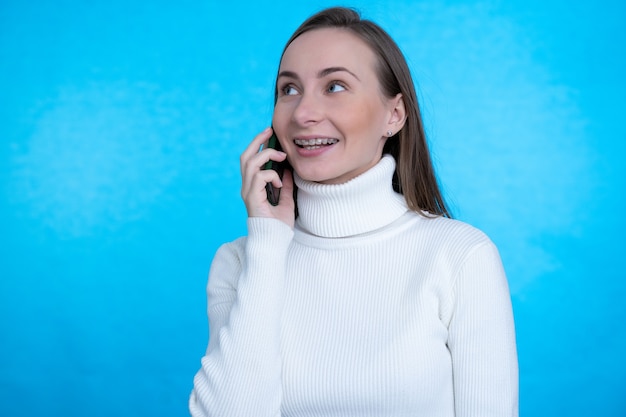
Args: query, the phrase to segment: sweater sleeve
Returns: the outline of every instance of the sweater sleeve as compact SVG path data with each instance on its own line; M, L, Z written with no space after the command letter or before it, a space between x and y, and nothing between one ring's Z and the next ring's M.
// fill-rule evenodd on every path
M194 379L194 385L189 402L189 409L192 417L225 416L244 416L279 417L282 392L281 379L280 328L283 300L286 254L293 235L291 228L276 219L248 218L248 237L223 246L218 250L211 266L207 290L210 337L206 353L201 362L201 367Z
M480 244L469 253L459 270L454 285L454 295L455 299L454 312L450 323L448 344L452 359L456 417L480 416L485 417L518 417L518 368L513 317L509 289L498 251L490 240Z

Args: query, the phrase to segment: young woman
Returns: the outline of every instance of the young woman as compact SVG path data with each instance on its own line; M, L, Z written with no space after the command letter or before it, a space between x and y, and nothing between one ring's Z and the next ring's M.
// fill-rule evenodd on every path
M518 412L517 362L513 319L508 286L496 247L480 230L451 219L440 194L429 156L414 87L405 59L395 43L380 27L347 8L331 8L312 16L299 27L284 48L277 77L273 128L285 152L268 148L258 151L273 133L270 127L259 134L241 155L242 195L248 214L248 236L222 246L214 258L209 277L208 292L210 340L190 398L192 416L481 416L516 416ZM262 169L269 160L286 161L294 168L281 179L274 171ZM266 183L283 188L276 207L267 201Z

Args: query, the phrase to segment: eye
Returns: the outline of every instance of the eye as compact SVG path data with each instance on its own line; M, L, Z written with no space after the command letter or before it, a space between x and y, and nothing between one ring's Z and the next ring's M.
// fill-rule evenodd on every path
M288 84L282 87L281 86L280 93L283 95L289 96L290 95L294 95L298 94L298 92L296 88L292 85L290 84Z
M347 90L346 89L343 85L337 82L332 82L328 85L327 90L330 93L334 93L339 92Z

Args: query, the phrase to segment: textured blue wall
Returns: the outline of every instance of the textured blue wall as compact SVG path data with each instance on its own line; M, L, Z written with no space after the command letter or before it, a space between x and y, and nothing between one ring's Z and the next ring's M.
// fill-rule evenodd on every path
M273 79L281 46L302 19L330 2L301 5L281 0L247 5L189 0L141 2L114 0L96 2L3 0L0 4L0 416L185 416L187 397L207 341L204 286L210 261L219 244L245 233L245 210L239 198L238 154L271 117ZM584 2L552 1L353 1L353 5L390 31L407 55L419 87L425 119L440 177L457 217L484 229L500 247L509 277L517 323L521 377L521 412L527 416L626 416L626 333L626 277L619 260L624 257L624 183L626 70L626 7L622 1Z

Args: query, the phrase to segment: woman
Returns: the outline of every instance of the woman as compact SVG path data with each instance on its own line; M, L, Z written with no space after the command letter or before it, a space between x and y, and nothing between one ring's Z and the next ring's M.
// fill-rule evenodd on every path
M243 198L248 212L248 236L222 246L213 260L208 285L210 340L189 401L192 416L517 416L517 363L513 320L506 278L496 248L482 232L450 218L433 173L411 75L401 52L385 32L350 9L331 8L312 16L299 27L284 48L277 77L273 128L285 152L268 148L258 151L273 133L270 127L257 136L241 156ZM261 169L270 160L289 161L294 173L286 170L282 181L274 171ZM268 204L265 184L283 187L278 205ZM297 216L295 216L294 183L297 187Z

